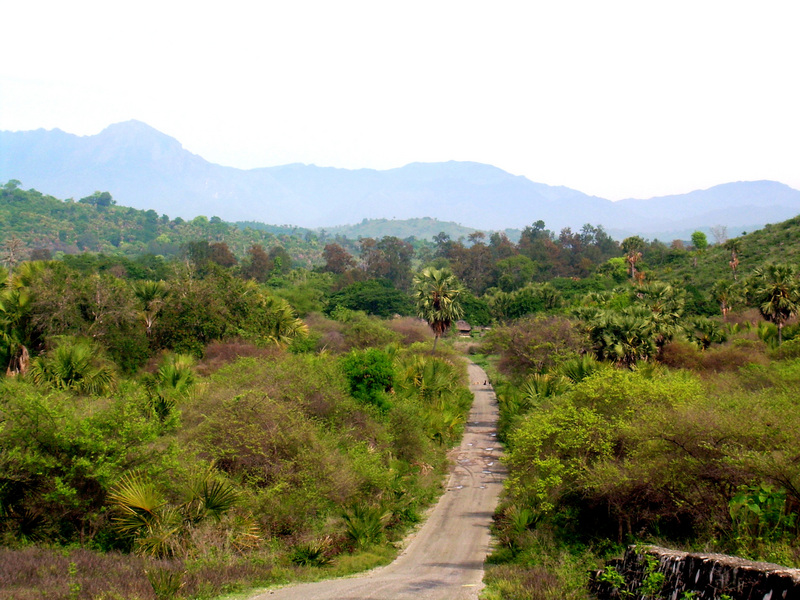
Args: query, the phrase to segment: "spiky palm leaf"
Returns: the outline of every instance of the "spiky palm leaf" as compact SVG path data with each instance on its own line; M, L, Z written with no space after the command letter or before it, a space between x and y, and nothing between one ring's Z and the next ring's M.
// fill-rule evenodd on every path
M522 392L525 397L528 404L544 398L560 394L568 387L562 377L547 373L536 373L527 379L522 387Z
M195 381L195 374L193 369L195 361L193 356L185 354L168 354L160 365L156 375L156 379L160 387L183 393L187 391Z
M163 506L156 514L156 518L137 531L134 546L138 553L158 558L172 557L178 553L182 546L182 539L184 531L184 521L183 516L177 507L171 506Z
M285 344L298 337L305 337L308 333L308 327L302 320L298 318L294 310L288 302L284 299L270 296L264 300L265 308L267 312L267 330L265 333L270 340L277 344Z
M116 513L112 521L116 530L125 535L136 535L140 530L155 527L156 522L160 519L159 512L165 505L165 500L155 484L136 471L123 476L119 482L109 492L108 499Z
M221 480L220 476L211 466L207 471L200 473L189 483L187 499L183 506L184 515L194 524L209 516L218 522L225 513L235 506L239 499L239 495L235 487L231 484Z
M558 368L558 373L573 383L577 383L596 372L600 370L602 366L595 358L587 354L577 358L565 361Z
M459 384L458 376L451 363L438 358L420 355L413 355L400 358L397 362L398 370L397 386L401 389L411 392L426 404L443 404L446 398L456 390Z
M93 344L87 340L65 338L55 349L36 359L31 366L30 374L34 382L38 384L47 383L58 389L75 391L80 393L100 395L110 392L115 380L113 367L102 358L102 352Z

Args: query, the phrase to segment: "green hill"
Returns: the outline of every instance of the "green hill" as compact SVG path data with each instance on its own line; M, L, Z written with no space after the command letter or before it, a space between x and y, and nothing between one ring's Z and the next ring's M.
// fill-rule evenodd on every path
M655 251L644 257L653 270L656 278L675 281L696 286L702 289L709 289L717 281L724 279L733 279L733 272L730 263L732 259L731 250L723 244L710 245L705 251L668 250L657 257ZM771 263L796 263L800 257L800 216L779 223L769 224L759 230L732 239L739 243L735 254L739 262L736 271L738 279L749 276L756 267Z
M361 237L380 238L386 236L393 236L403 239L413 237L417 239L431 240L438 234L443 232L453 239L463 238L478 230L452 222L440 221L433 218L426 218L398 219L363 219L360 224L334 227L324 229L328 235L339 235L351 239L357 239Z
M13 180L0 187L0 244L6 244L13 239L17 240L23 257L45 258L57 253L74 254L82 252L93 252L133 257L147 254L178 256L189 242L204 241L226 243L235 256L242 258L254 243L267 247L281 245L288 251L299 265L310 266L319 260L322 247L310 230L249 223L233 224L224 222L218 217L199 216L189 221L158 214L153 210L142 210L116 205L110 194L97 192L79 200L61 200L34 190L22 190L18 181Z

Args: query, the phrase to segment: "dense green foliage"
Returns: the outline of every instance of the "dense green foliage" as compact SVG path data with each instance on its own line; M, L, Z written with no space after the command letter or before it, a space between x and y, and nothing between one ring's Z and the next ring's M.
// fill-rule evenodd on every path
M335 573L359 568L350 553L362 554L364 567L389 556L372 546L396 540L440 491L447 449L458 440L470 403L463 363L442 353L419 355L430 348L432 336L424 322L408 318L383 319L338 305L327 318L319 312L330 296L332 274L277 269L262 283L214 254L213 244L192 244L186 261L158 261L159 280L126 270L137 263L83 256L76 259L24 262L8 260L0 293L0 351L11 376L0 381L0 537L11 562L22 560L26 545L77 546L95 553L130 552L146 561L129 579L145 581L157 592L187 584L186 593L208 597L239 586L296 577L296 569L325 568ZM390 240L376 246L377 267L402 278L405 262L381 262L386 251L400 258L407 248ZM62 597L38 575L20 586L19 592ZM283 568L240 579L233 571L266 562ZM128 583L105 577L111 583L98 594L129 594ZM73 572L69 581L100 585ZM308 317L301 321L291 302L304 307ZM391 284L378 284L409 303ZM275 265L282 254L272 253Z
M240 228L201 216L189 223L121 207L103 193L64 203L9 182L0 191L0 281L0 359L9 376L0 383L0 532L7 549L47 542L98 551L122 550L148 561L166 559L151 585L189 581L198 595L214 595L226 582L202 584L203 565L215 564L219 573L263 560L287 568L337 568L353 553L396 538L438 491L447 448L461 433L470 399L459 362L434 344L462 314L472 325L492 326L482 341L501 407L501 436L507 447L508 487L495 521L499 547L492 558L490 597L582 598L582 573L619 544L644 541L723 551L797 566L799 479L794 450L800 441L796 401L800 388L796 219L711 246L702 235L669 245L632 236L617 245L600 227L554 233L537 221L514 244L500 232L454 240L442 231L431 242L388 236L358 240L264 226ZM781 247L781 264L768 260L770 248Z

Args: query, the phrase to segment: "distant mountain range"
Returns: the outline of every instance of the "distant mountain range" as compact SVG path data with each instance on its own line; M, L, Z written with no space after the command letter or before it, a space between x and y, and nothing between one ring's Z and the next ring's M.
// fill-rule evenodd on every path
M24 186L59 197L81 198L98 190L111 192L118 204L185 218L218 216L226 221L251 221L315 228L328 228L358 223L366 219L404 220L428 217L482 230L520 229L540 219L554 232L564 227L580 228L585 223L600 225L617 238L634 233L653 239L688 238L691 231L724 224L732 235L800 215L800 192L775 181L735 182L681 195L613 202L571 189L536 183L489 165L471 162L415 163L391 170L350 170L299 164L244 170L213 164L185 150L178 141L136 120L111 125L95 136L78 136L56 129L0 133L0 182L17 178Z

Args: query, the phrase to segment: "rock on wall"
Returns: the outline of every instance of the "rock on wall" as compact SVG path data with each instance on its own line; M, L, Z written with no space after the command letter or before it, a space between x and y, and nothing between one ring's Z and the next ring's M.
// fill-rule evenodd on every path
M623 558L609 561L605 568L592 574L590 580L590 590L600 600L637 600L658 598L668 600L800 600L800 569L790 569L773 564L753 562L725 555L681 552L653 546L630 546Z

